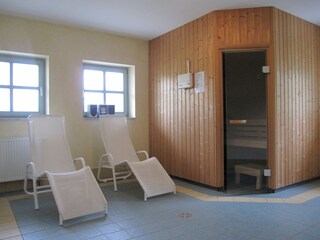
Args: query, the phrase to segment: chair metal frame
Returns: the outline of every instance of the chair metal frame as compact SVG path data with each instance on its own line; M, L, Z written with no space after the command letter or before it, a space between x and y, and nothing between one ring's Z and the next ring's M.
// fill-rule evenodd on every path
M41 194L48 193L52 192L51 188L49 184L41 185L40 186L40 181L43 180L43 181L47 181L46 172L43 173L43 175L37 176L34 173L36 172L35 167L36 169L35 163L31 162L26 165L26 174L24 180L24 192L29 195L32 195L34 199L34 209L38 210L39 208L39 204L38 195ZM75 158L77 159L74 159L75 164L78 160L81 164L81 168L85 167L85 163L83 158ZM32 180L32 188L30 191L28 188L28 180Z
M39 172L37 168L39 166L33 161L37 158L37 154L34 148L31 147L31 158L33 160L26 165L26 172L24 180L24 192L29 195L32 195L34 199L34 209L39 210L39 204L38 195L41 194L52 192L51 188L49 184L41 185L40 180L47 181L46 171L50 171L50 169L42 170L44 171ZM64 139L66 146L66 151L70 153L70 157L71 155L70 150L66 140L65 126L64 117L60 116L48 115L31 115L27 118L28 122L29 136L29 141L35 141L35 137L32 131L32 120L42 118L62 118L62 135ZM85 167L85 162L83 157L73 158L73 163L75 164L79 161L81 168ZM69 168L65 170L65 172L77 170L74 164L74 168ZM28 188L28 180L32 180L32 185L30 191ZM31 146L31 142L30 145Z
M100 124L101 136L105 147L106 153L101 155L98 168L97 179L102 182L113 181L114 187L114 191L118 191L117 184L117 180L122 179L126 179L133 174L138 181L144 192L144 202L150 197L171 192L176 193L176 188L174 183L160 163L154 156L150 158L146 150L139 151L135 151L129 133L127 126L127 120L125 116L115 115L104 115L100 117ZM101 173L103 168L112 170L112 177L106 178L101 178ZM117 172L115 168L125 166L127 170Z
M105 153L107 154L102 154L99 161L98 173L97 174L97 179L102 182L107 182L112 180L114 185L114 191L118 191L117 184L117 180L124 180L128 178L132 175L132 172L126 161L116 164L113 157L111 153ZM112 177L110 178L102 178L101 176L102 168L111 169L112 173ZM145 150L141 150L136 152L137 155L141 154L145 155L144 156L143 160L149 159L149 155L148 154ZM116 167L123 167L127 169L123 171L116 172Z

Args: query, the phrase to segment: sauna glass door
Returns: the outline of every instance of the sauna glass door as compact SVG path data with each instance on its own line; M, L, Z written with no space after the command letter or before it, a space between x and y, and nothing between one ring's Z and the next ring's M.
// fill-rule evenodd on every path
M223 54L223 74L224 96L224 164L225 187L226 192L234 195L254 193L259 193L267 190L267 180L264 174L267 167L267 91L266 76L267 72L265 51L239 51L233 52L225 51Z

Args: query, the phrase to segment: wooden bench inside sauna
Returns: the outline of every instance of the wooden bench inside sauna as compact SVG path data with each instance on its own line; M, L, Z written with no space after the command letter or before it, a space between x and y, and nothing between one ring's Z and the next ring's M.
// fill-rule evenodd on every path
M265 120L229 120L228 124L227 139L227 144L228 146L244 148L249 149L267 149L267 125ZM256 188L257 190L261 189L263 175L263 171L266 167L266 159L261 160L261 159L243 159L237 162L234 166L235 176L235 180L236 184L240 184L240 175L243 174L251 176L256 177Z

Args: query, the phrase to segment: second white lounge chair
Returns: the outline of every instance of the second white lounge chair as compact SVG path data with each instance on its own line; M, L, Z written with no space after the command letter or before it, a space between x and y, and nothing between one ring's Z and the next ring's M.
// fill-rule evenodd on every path
M148 153L145 151L136 152L133 146L127 127L126 116L110 115L104 115L100 117L100 126L101 134L105 148L106 154L101 155L97 177L100 181L105 182L113 179L114 185L114 190L117 191L117 179L126 179L133 173L140 184L144 192L144 202L150 197L172 192L176 194L176 188L175 184L160 163L155 157L149 158ZM111 169L112 173L112 178L101 178L103 168ZM115 169L120 166L126 166L130 167L126 171L118 172ZM137 154L143 154L146 160L140 161Z

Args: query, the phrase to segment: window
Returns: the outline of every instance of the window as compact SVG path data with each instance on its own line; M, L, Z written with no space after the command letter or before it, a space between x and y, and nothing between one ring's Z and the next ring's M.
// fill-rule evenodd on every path
M123 114L128 115L128 68L124 67L110 66L101 65L85 63L83 66L83 108L84 116L87 116L88 105L115 105L115 114Z
M0 117L26 117L31 114L38 113L45 113L45 59L14 55L0 54Z

